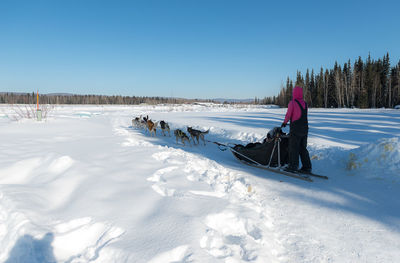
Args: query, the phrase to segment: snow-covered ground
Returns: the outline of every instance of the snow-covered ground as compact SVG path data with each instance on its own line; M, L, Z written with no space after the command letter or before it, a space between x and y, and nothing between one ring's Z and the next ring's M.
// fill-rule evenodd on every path
M281 124L286 110L267 107L240 107L204 105L147 106L57 106L45 121L39 122L27 119L12 121L14 112L10 105L0 105L0 262L279 262L400 262L400 110L311 109L309 115L310 126L309 149L315 172L330 176L329 180L316 179L311 183L246 166L237 162L229 151L220 151L215 144L209 143L205 146L188 146L176 145L174 137L150 136L142 130L132 127L132 117L148 114L152 119L168 121L172 129L180 128L186 130L186 126L211 131L206 137L210 141L245 143L261 140L270 129Z

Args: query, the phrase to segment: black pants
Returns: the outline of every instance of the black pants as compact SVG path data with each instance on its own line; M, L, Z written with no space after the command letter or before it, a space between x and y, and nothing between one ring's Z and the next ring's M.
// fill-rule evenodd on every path
M307 135L303 136L299 136L291 134L290 133L289 144L289 167L293 169L298 169L299 161L299 154L302 164L302 168L307 169L312 169L309 153L306 147L307 147Z

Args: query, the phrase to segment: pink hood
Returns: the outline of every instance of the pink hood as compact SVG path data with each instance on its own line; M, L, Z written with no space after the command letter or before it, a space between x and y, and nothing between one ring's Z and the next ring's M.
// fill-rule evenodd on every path
M298 86L296 86L293 90L293 99L291 100L295 100L295 99L299 100L300 103L300 100L303 100L303 91L302 87Z
M295 101L297 99L304 109L305 107L305 102L303 99L303 91L302 87L298 86L296 86L293 90L293 94L292 99L289 103L287 113L286 112L284 123L287 123L289 120L294 121L298 120L301 116L301 110L299 106Z

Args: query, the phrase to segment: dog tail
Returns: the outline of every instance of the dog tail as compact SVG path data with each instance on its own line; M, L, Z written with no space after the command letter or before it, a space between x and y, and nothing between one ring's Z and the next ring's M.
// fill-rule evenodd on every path
M207 131L203 132L203 134L208 134L210 130L209 128Z

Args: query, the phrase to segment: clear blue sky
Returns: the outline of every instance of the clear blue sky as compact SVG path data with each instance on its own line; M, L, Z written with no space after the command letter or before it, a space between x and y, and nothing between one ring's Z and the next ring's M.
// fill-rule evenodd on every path
M250 98L277 95L287 76L295 77L297 69L304 72L306 68L332 67L335 61L342 64L350 58L352 62L359 56L365 59L370 51L372 57L377 59L389 52L392 64L398 63L400 56L400 1L268 1L176 0L106 1L92 0L12 1L0 0L0 91L31 92L37 89L42 93L64 92L82 94L157 96L170 96L192 98Z

